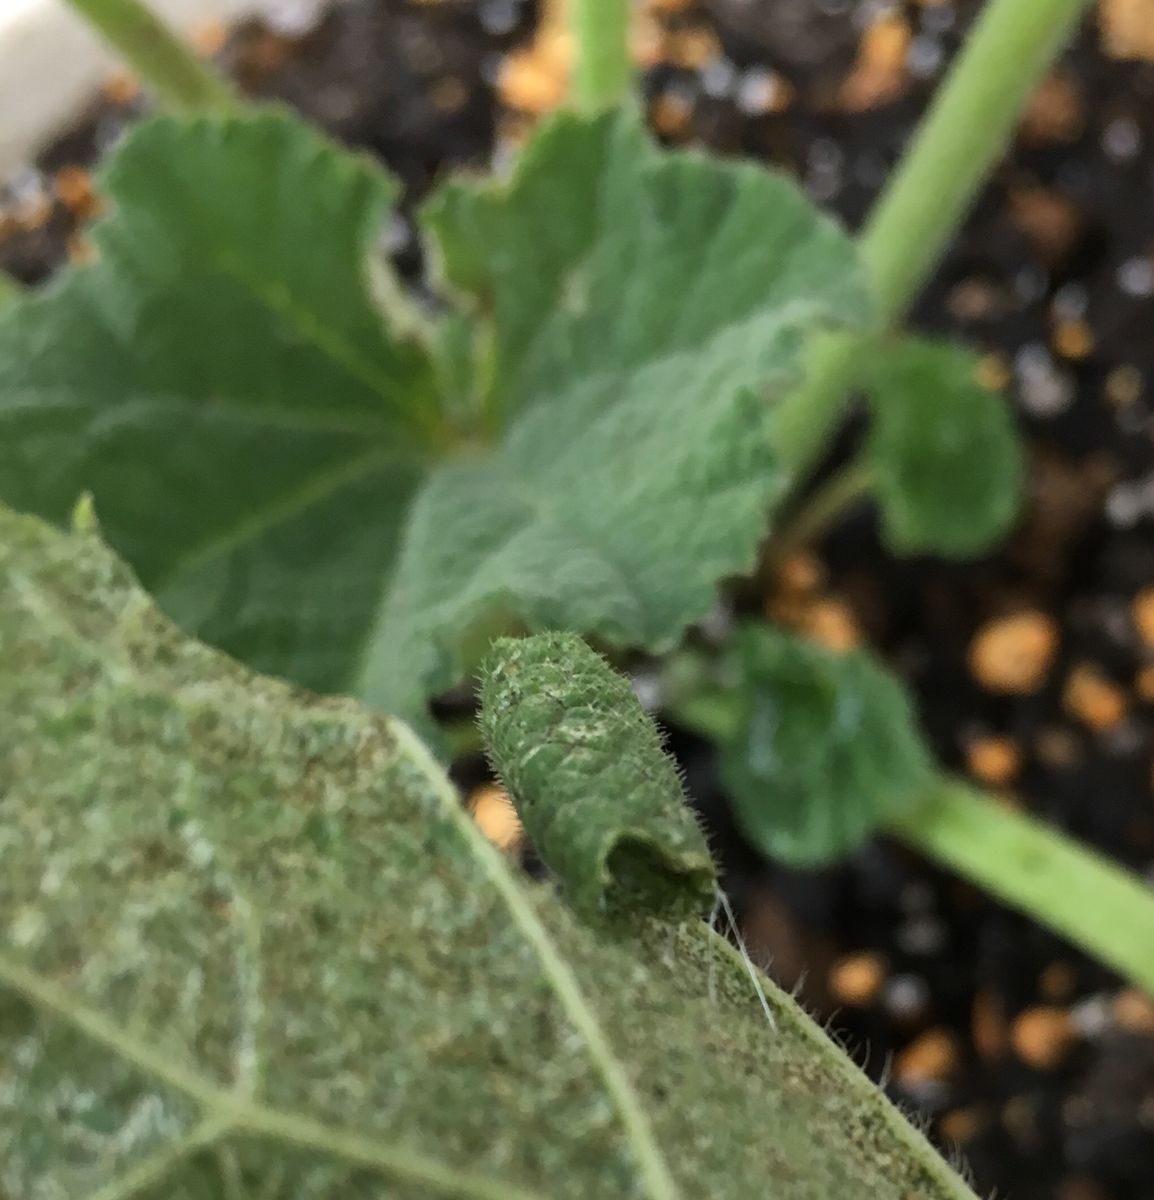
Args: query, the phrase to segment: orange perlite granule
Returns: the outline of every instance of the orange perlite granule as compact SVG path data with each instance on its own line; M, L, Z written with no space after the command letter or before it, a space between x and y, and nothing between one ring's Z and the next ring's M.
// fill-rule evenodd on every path
M1098 9L1103 48L1108 55L1115 58L1154 61L1154 0L1099 0Z
M93 187L91 176L87 170L74 166L60 168L53 180L54 193L59 200L78 220L86 220L98 212L99 202Z
M210 19L194 27L189 34L189 40L194 50L202 56L209 57L218 53L224 47L228 34L227 26L220 19Z
M886 965L881 955L873 952L860 952L843 957L834 964L829 975L830 990L838 1003L852 1007L866 1007L876 999L886 978Z
M1088 323L1083 320L1069 320L1059 322L1055 328L1053 336L1053 347L1062 357L1075 361L1084 359L1090 355L1094 348L1094 336Z
M1077 83L1068 75L1060 71L1052 74L1042 81L1036 89L1021 120L1019 131L1025 140L1037 143L1072 142L1081 134L1084 124L1083 102Z
M988 1061L997 1061L1005 1055L1009 1044L1008 1030L1002 1004L997 995L988 988L981 988L975 995L971 1012L971 1039L979 1056Z
M123 70L117 70L104 81L101 91L105 99L116 106L125 106L133 102L140 94L140 84L134 76Z
M823 562L809 551L795 551L783 559L776 569L777 579L783 589L793 593L812 593L824 585L826 574Z
M1062 1063L1077 1040L1076 1031L1068 1011L1054 1006L1037 1006L1024 1011L1014 1020L1011 1030L1011 1042L1018 1058L1028 1065L1040 1070L1050 1070Z
M1111 1007L1112 1016L1115 1025L1126 1032L1154 1036L1154 1001L1148 996L1134 988L1128 988L1121 991L1114 997Z
M536 33L529 46L508 56L501 65L498 76L497 90L503 103L516 110L537 116L558 107L565 99L568 91L574 55L574 46L567 19L566 6L558 0L546 0Z
M1147 647L1154 649L1154 586L1144 589L1136 594L1131 604L1131 614L1136 629L1141 639Z
M1102 732L1117 727L1125 718L1128 707L1127 698L1121 688L1110 680L1094 664L1082 663L1075 667L1068 678L1063 693L1063 703L1067 712L1095 731Z
M1058 648L1059 637L1056 622L1047 614L1034 609L990 621L977 632L969 647L969 665L974 678L989 691L1005 694L1032 694L1044 685Z
M842 84L838 97L839 106L849 112L861 112L898 96L908 80L907 60L912 34L909 24L898 13L886 12L871 24L862 37L855 66Z
M963 1145L972 1140L981 1129L982 1121L979 1110L973 1107L954 1109L944 1114L939 1121L939 1131L942 1137L951 1142Z
M852 612L848 606L839 600L828 598L817 601L807 607L800 622L801 630L809 639L836 653L845 653L861 643L861 632Z
M975 371L975 378L977 383L988 390L999 391L1007 387L1012 379L1012 374L1010 365L1005 355L994 352L981 355Z
M946 1080L956 1072L960 1064L959 1040L956 1034L944 1028L928 1030L905 1048L898 1057L895 1066L895 1079L906 1087Z
M1016 742L1012 738L1001 736L987 736L974 739L967 748L967 766L970 774L980 781L992 787L1004 786L1014 781L1021 768L1021 755Z
M487 839L503 851L510 851L518 846L523 836L523 827L512 803L504 789L494 784L486 784L475 790L469 798L469 807L478 826Z

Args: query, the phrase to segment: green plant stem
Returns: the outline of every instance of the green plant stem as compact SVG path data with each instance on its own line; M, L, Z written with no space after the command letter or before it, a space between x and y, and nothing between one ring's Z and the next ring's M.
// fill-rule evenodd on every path
M764 559L765 567L780 562L785 556L818 540L844 513L850 506L870 492L873 481L870 465L862 457L848 463L821 485L793 516L785 519L780 528L769 541Z
M226 110L236 106L238 99L230 84L209 66L198 59L191 49L139 0L68 0L72 7L97 29L162 103L172 108L192 110Z
M881 328L899 322L940 258L988 174L1002 154L1035 87L1071 35L1091 0L989 0L946 82L941 87L898 168L874 208L858 241L877 300ZM806 385L784 401L779 412L779 450L797 478L812 466L842 410L844 398L855 382L855 366L870 349L875 335L836 336L817 342Z
M0 271L0 311L19 297L23 290L22 286L19 281L5 271Z
M594 112L609 108L623 102L628 95L632 76L629 42L630 0L568 0L571 7L570 20L576 46L576 58L573 87L576 104L583 111Z
M962 783L946 781L924 805L892 828L899 838L940 863L947 865L1002 901L1044 923L1154 997L1154 888L1144 885L1139 878L1043 822Z

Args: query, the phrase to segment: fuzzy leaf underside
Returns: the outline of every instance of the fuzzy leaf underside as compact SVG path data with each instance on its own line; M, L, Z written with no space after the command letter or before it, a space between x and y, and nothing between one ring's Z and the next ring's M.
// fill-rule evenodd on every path
M1024 471L1020 443L1006 397L983 386L977 379L978 357L962 347L922 339L910 339L881 351L867 373L873 418L865 447L873 478L873 491L881 510L883 536L891 549L900 554L934 553L962 559L981 555L1007 533L1019 511Z
M799 380L801 344L816 327L863 322L869 313L866 291L850 240L789 181L754 166L658 149L630 113L589 119L559 114L534 137L508 184L448 184L424 210L446 283L475 314L479 360L476 403L505 429L494 450L440 467L416 502L361 694L389 709L414 711L402 691L418 678L434 690L453 684L463 671L457 632L495 611L535 629L567 628L613 643L664 650L709 609L719 580L751 569L769 510L786 483L770 442L771 402Z
M657 150L631 116L557 117L537 135L508 186L449 185L426 215L431 250L463 310L433 322L406 312L374 246L395 188L379 170L276 111L222 117L163 117L134 127L101 176L111 211L92 231L99 257L0 315L0 498L58 521L89 490L108 537L181 626L254 666L321 690L352 692L389 711L420 716L429 694L460 680L468 630L517 618L534 627L579 629L618 643L666 646L709 607L718 580L748 568L781 480L768 442L767 401L797 379L797 344L812 327L863 318L865 295L848 240L787 182L757 169Z
M346 700L318 699L256 675L176 632L100 542L0 510L0 778L5 818L0 837L0 1192L14 1200L213 1197L566 1200L598 1196L826 1199L832 1195L959 1200L970 1195L865 1079L787 999L766 983L779 1028L769 1032L740 962L700 924L636 926L599 941L544 888L522 880L479 835L436 766L405 727Z
M575 635L559 633L497 641L482 668L480 724L490 759L512 797L533 844L564 885L567 903L586 918L634 916L639 910L672 919L706 915L716 902L715 870L704 835L686 804L676 767L664 751L659 733L631 690L629 682Z
M749 838L766 853L796 865L811 866L833 862L854 849L889 819L911 809L933 780L932 760L917 727L912 704L898 680L864 650L838 654L780 630L749 626L739 630L729 649L728 667L740 712L736 732L722 743L721 771L739 821Z

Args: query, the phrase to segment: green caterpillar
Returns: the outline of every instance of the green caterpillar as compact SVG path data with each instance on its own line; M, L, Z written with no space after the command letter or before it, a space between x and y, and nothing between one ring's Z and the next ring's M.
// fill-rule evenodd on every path
M685 800L677 769L664 751L659 733L634 696L629 683L574 634L552 634L496 641L482 668L480 724L489 755L540 854L559 879L571 906L586 919L613 919L640 912L680 921L708 913L717 900L715 869L705 838Z

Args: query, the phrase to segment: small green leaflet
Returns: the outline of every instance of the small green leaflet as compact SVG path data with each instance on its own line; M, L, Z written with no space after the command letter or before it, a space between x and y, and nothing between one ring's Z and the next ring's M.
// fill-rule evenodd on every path
M978 357L963 348L929 340L911 339L883 346L865 374L872 407L872 422L866 445L875 496L881 508L882 532L889 547L897 554L936 553L955 558L977 557L1008 532L1019 510L1023 479L1022 453L1009 406L1003 396L982 386L977 380Z
M815 327L865 319L866 293L849 240L787 181L756 168L657 149L631 115L559 116L542 126L508 183L449 183L424 214L431 255L460 311L435 318L408 309L373 248L396 189L380 171L279 112L238 116L155 119L134 128L101 177L113 211L93 232L100 258L0 315L0 498L57 520L88 489L107 535L182 626L257 667L321 690L353 692L385 710L419 716L429 695L460 680L469 664L462 652L479 631L517 620L533 628L569 627L615 643L662 649L708 609L718 580L751 567L768 510L784 488L767 428L772 400L797 381L800 344Z
M853 850L887 820L912 808L934 779L931 757L917 728L911 703L899 681L864 650L837 654L783 631L747 625L734 638L725 667L735 694L733 730L720 742L722 775L741 826L754 844L771 856L802 866L826 864Z
M781 1200L824 1200L860 1189L877 1200L974 1200L967 1189L864 1076L785 995L764 980L778 1029L771 1035L745 967L702 922L622 921L594 933L487 844L430 754L404 725L345 698L320 698L255 674L176 631L95 535L61 532L0 507L0 776L5 794L0 876L0 1195L15 1198L346 1200L577 1200L593 1197L741 1200L770 1191Z

